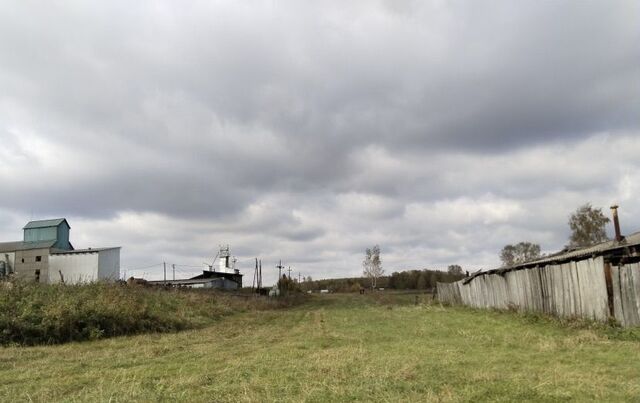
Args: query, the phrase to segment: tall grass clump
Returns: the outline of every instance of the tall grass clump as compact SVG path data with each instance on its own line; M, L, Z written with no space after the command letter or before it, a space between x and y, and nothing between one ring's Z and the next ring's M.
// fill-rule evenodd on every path
M0 345L17 344L24 345L53 344L151 332L175 332L183 329L199 327L222 315L249 309L266 309L280 307L263 301L255 302L209 291L203 292L134 287L119 284L99 283L79 285L47 285L17 282L0 283Z

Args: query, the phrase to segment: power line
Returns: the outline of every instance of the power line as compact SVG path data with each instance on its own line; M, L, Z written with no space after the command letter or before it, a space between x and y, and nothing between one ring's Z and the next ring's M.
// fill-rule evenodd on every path
M152 268L157 266L161 266L163 265L162 261L161 263L159 263L147 266L140 267L134 268L123 268L121 269L132 271L145 269Z
M144 270L152 269L151 272L156 272L160 269L163 269L163 277L166 276L166 262L161 262L159 263L146 265L132 268L128 267L121 267L121 270L129 273L138 272ZM193 274L194 270L188 270L191 269L198 269L202 270L205 265L181 264L172 264L171 267L174 272L178 272L184 274ZM236 260L236 264L239 263L246 263L251 259L243 259L241 260ZM150 273L148 271L144 271L142 275L144 276ZM285 267L280 264L281 268L283 269ZM260 262L259 262L261 267L261 260Z

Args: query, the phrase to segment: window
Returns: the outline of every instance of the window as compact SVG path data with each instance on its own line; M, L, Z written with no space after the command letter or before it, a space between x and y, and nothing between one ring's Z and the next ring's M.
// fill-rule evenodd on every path
M40 282L40 270L38 269L36 270L35 271L35 282Z
M21 263L24 263L24 258L22 258L21 261Z
M35 261L37 262L41 262L41 256L36 256Z

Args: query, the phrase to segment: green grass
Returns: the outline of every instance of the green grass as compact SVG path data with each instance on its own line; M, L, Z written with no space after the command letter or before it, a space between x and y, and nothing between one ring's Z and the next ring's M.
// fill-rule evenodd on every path
M176 333L130 336L95 341L36 347L7 347L0 349L0 401L68 401L311 401L619 401L640 400L640 345L634 332L620 332L599 326L562 324L551 319L422 303L416 306L412 295L323 295L312 298L307 304L286 310L248 311L223 317L204 328Z
M228 314L255 309L272 309L295 301L290 297L276 300L256 299L249 295L236 297L225 293L215 293L204 290L165 290L158 288L144 288L108 283L97 283L82 285L45 285L33 283L9 282L0 282L0 345L16 344L23 345L50 344L90 340L142 333L161 332L171 332L202 327Z

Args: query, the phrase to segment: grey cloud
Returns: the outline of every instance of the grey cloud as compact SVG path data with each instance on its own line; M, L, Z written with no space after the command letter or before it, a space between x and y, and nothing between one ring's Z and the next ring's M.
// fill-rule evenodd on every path
M193 3L176 6L167 2L120 2L55 5L25 2L0 5L0 118L0 209L14 218L0 222L5 232L30 215L65 215L82 221L83 242L127 243L122 259L131 266L161 252L176 260L202 259L220 243L233 243L246 260L257 253L271 260L286 256L315 272L358 274L361 249L374 243L382 244L391 265L444 264L451 259L479 265L495 263L495 251L504 243L526 238L554 249L566 238L566 215L583 201L604 205L617 198L631 206L640 191L636 186L640 96L640 64L635 47L640 39L636 3L628 1L543 3L537 2L367 2L307 4L264 1L250 5ZM478 205L491 214L493 204L507 219L486 222L469 213ZM630 228L640 227L634 206L620 212ZM469 211L430 214L445 202ZM421 206L420 216L410 217L412 206ZM101 223L102 236L89 223ZM169 224L173 232L158 229Z

